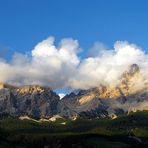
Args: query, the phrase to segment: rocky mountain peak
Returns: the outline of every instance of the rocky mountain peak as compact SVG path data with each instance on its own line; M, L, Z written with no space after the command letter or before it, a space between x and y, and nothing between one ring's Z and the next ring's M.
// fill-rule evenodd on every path
M38 85L12 86L4 83L0 83L0 114L6 113L15 116L31 116L37 118L43 118L41 117L49 118L57 114L68 117L75 117L79 116L92 118L97 117L115 116L121 113L127 113L134 110L143 110L148 109L148 89L144 89L145 85L142 74L138 65L136 64L132 64L127 71L124 72L118 80L116 84L100 85L94 88L86 90L80 90L76 92L72 92L71 94L67 95L61 100L57 94L49 87L45 87Z
M57 106L60 99L58 95L52 91L52 89L48 87L44 87L39 85L31 85L19 86L15 87L2 83L0 85L0 114L6 113L15 116L23 116L21 115L31 116L35 118L46 117L50 117L55 114L56 114L57 110Z
M44 87L39 85L26 85L24 86L18 87L16 91L19 93L23 94L27 93L31 93L29 94L34 93L41 93L45 91L49 91L52 89L48 87Z
M137 64L133 64L130 66L129 73L132 75L139 72L140 70L139 66Z
M7 89L12 89L16 88L16 86L10 85L6 83L0 82L0 89L9 88Z
M117 81L116 84L100 85L98 87L92 88L88 90L80 90L80 92L74 95L70 96L66 96L62 99L60 103L62 107L60 112L65 114L63 115L68 115L75 116L76 114L82 116L89 116L93 117L100 116L110 116L131 111L131 106L135 110L144 110L148 108L148 102L147 98L148 96L148 92L145 88L144 79L143 81L143 76L138 65L136 64L132 64L127 71L125 71Z

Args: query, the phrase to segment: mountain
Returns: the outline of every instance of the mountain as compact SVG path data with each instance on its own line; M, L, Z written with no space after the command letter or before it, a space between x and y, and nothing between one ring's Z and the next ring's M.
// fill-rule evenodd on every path
M117 85L113 84L107 85L101 85L97 87L87 90L80 90L76 95L73 91L71 94L65 96L61 101L58 106L59 112L62 116L75 117L79 116L82 117L94 118L99 117L106 117L110 116L112 118L116 118L118 115L131 112L131 111L144 110L148 110L148 83L145 82L145 80L142 75L139 66L136 64L134 64L130 66L128 70L124 72L117 83Z
M30 85L26 86L16 87L1 83L0 86L0 114L9 114L13 116L18 116L27 115L31 116L35 118L48 117L53 116L57 111L57 105L59 101L59 96L50 89L52 88L42 87L38 85Z
M49 87L43 87L38 85L14 86L2 83L0 83L0 115L8 115L20 117L21 116L29 116L35 118L50 118L58 114L60 116L74 118L80 117L87 118L98 118L107 117L116 118L118 115L128 113L132 111L143 110L148 110L148 83L142 74L138 65L133 63L128 70L124 72L117 82L114 84L100 85L97 87L86 90L80 90L76 92L73 92L67 95L61 100L59 96Z

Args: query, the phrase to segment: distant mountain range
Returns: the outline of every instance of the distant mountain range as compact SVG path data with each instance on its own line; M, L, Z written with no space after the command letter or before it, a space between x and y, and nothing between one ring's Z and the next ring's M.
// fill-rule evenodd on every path
M9 85L8 84L0 83L0 114L1 116L5 115L9 115L18 117L23 116L30 116L34 118L50 118L56 115L69 118L75 118L79 117L86 118L102 118L107 117L116 118L118 115L128 113L132 111L143 110L148 110L148 82L144 80L141 74L140 68L137 64L133 64L127 71L125 71L116 83L116 85L112 84L108 85L100 85L97 87L86 90L79 90L77 93L73 92L67 95L62 99L50 88L37 85L31 85L18 87Z

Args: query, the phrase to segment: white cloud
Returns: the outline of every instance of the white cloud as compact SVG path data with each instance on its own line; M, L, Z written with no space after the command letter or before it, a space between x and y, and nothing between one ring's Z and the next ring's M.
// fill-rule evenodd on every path
M148 55L144 53L142 49L133 44L129 44L128 42L116 42L113 49L107 49L104 45L99 43L95 43L94 47L90 49L88 57L84 59L80 60L78 54L81 50L79 46L78 41L70 38L61 40L57 48L54 44L54 37L50 37L37 44L31 52L31 55L16 53L14 54L11 62L7 62L1 58L0 61L0 81L18 85L29 84L35 84L46 85L50 86L55 89L56 88L62 88L67 87L76 88L80 88L84 89L97 86L101 84L115 83L121 75L131 64L136 63L140 66L142 72L146 80L148 80Z
M93 46L88 52L88 57L98 57L103 55L105 51L106 53L109 52L111 51L107 49L109 48L107 47L105 47L107 46L100 42L95 42Z

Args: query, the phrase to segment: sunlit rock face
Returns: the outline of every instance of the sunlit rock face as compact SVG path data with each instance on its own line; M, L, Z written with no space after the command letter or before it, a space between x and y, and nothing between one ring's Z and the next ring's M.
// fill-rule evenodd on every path
M21 86L17 87L6 84L0 83L0 114L9 114L13 116L30 116L36 118L49 118L57 114L61 116L70 118L74 119L78 117L97 118L107 117L116 118L118 115L131 112L132 111L134 112L138 110L148 110L148 84L147 79L144 78L139 66L137 64L133 64L120 77L117 82L111 84L105 85L100 85L97 87L86 90L80 90L76 92L78 93L73 92L66 96L60 100L60 98L57 94L53 92L51 88L47 87L43 87L38 85L31 85Z
M124 72L120 78L115 84L103 85L98 86L98 87L87 90L82 90L77 94L72 93L69 95L65 96L59 104L60 107L58 108L60 113L66 116L74 116L76 115L88 117L108 117L106 116L114 117L117 115L130 112L132 111L143 110L147 110L148 108L148 84L145 80L142 74L138 65L134 64L130 66L128 70Z
M59 96L54 93L50 88L43 87L36 85L25 86L17 87L9 87L8 85L4 84L2 85L1 83L0 96L0 113L8 113L8 114L16 116L27 115L37 118L44 117L50 117L55 114L56 114L57 110L57 105L59 101Z
M50 88L42 87L38 85L31 85L33 86L29 85L25 85L27 86L22 86L17 88L16 91L21 94L32 93L41 93L45 91L50 91L51 89Z

